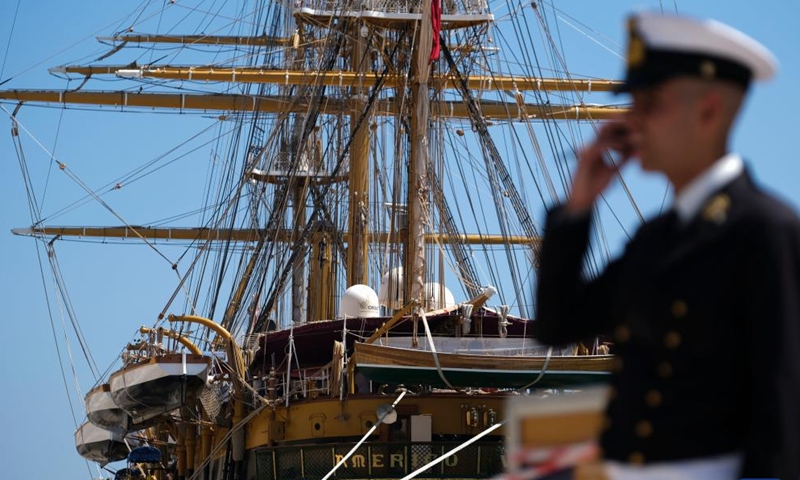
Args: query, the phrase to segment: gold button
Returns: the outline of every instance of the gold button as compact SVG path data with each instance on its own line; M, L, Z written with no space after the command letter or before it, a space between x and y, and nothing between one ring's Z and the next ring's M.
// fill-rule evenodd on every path
M620 325L615 329L614 336L616 341L620 343L625 343L630 339L631 333L628 327L624 325Z
M672 313L675 318L684 318L688 312L688 306L685 301L681 300L676 300L671 304L671 309Z
M629 455L628 460L630 464L636 465L640 465L644 464L645 460L644 456L642 453L638 452L634 452Z
M672 365L667 362L661 362L658 366L658 374L661 378L666 379L671 377L673 372Z
M644 420L637 423L635 427L636 435L641 438L647 438L651 436L653 431L652 424L648 421Z
M679 333L675 331L670 331L665 335L664 342L665 346L669 349L675 349L679 347L681 343L681 337Z
M660 406L663 400L662 395L658 390L649 390L645 396L645 401L648 406L654 408Z

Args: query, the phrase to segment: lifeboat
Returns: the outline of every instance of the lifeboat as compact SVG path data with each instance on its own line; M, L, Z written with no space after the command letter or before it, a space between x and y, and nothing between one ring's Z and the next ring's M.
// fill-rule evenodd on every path
M126 432L130 424L130 418L128 414L116 405L111 395L109 384L105 383L98 386L89 391L85 397L85 402L87 418L93 424L103 429Z
M154 356L129 364L109 377L110 394L115 405L130 415L133 422L137 423L171 411L183 405L187 400L196 396L205 386L210 369L211 358L200 355L182 353Z
M126 458L129 450L124 440L123 434L117 431L105 430L87 421L78 428L75 433L75 442L78 453L85 458L103 465L113 462L122 460Z

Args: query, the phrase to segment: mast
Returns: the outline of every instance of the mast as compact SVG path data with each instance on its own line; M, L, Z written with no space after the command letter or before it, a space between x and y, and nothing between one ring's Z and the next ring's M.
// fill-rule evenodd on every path
M348 228L351 237L347 250L348 261L347 278L347 287L358 284L367 284L368 280L367 264L369 221L369 185L368 168L369 146L369 131L366 127L369 123L370 111L364 111L369 107L367 103L367 92L363 84L353 84L350 91L351 95L350 128L352 139L349 151L350 166ZM357 22L353 22L350 42L352 46L350 54L350 63L358 78L363 78L366 56L366 37L369 33L369 28L364 23L360 29Z
M309 117L303 114L297 114L294 119L294 125L290 145L289 158L293 158L294 164L290 170L301 175L296 175L289 182L292 198L293 239L290 245L297 245L301 240L300 235L307 222L306 205L306 200L309 184L309 175L314 172L315 167L312 161L313 148L309 148L309 143L313 143L313 136L309 135L307 140L306 135L310 128L305 124L309 121ZM306 278L306 256L298 255L294 261L292 272L291 292L292 310L292 322L301 323L305 318L303 314L303 307L308 305L306 294L305 284ZM288 51L287 56L291 57L291 64L293 68L301 68L305 54L298 40L298 46Z
M404 296L403 303L408 304L412 301L421 302L423 309L427 307L423 304L425 276L425 249L423 236L428 219L427 167L429 162L429 148L428 127L430 106L428 83L430 72L430 56L432 43L431 18L431 1L421 0L422 17L419 26L412 58L412 83L411 144L408 175L408 240L404 262Z

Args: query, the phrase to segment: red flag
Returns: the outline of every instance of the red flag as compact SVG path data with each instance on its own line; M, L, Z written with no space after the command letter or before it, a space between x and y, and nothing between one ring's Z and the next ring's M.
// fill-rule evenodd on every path
M441 11L440 0L431 0L431 13L432 35L432 46L430 56L430 61L432 62L438 60L440 52L440 46L441 16Z

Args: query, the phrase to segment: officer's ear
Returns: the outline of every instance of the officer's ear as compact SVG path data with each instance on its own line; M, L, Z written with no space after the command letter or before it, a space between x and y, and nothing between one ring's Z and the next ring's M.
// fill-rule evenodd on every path
M700 122L704 125L709 125L716 122L716 121L722 112L722 101L718 92L708 88L700 97L698 103L698 114Z
M704 89L705 91L699 97L697 107L697 112L699 123L704 130L707 127L712 130L718 130L727 131L731 126L735 118L742 103L745 91L737 86L724 82L712 82Z
M698 90L694 104L694 111L696 122L696 126L708 133L718 128L726 114L725 102L722 92L711 85L697 85Z

